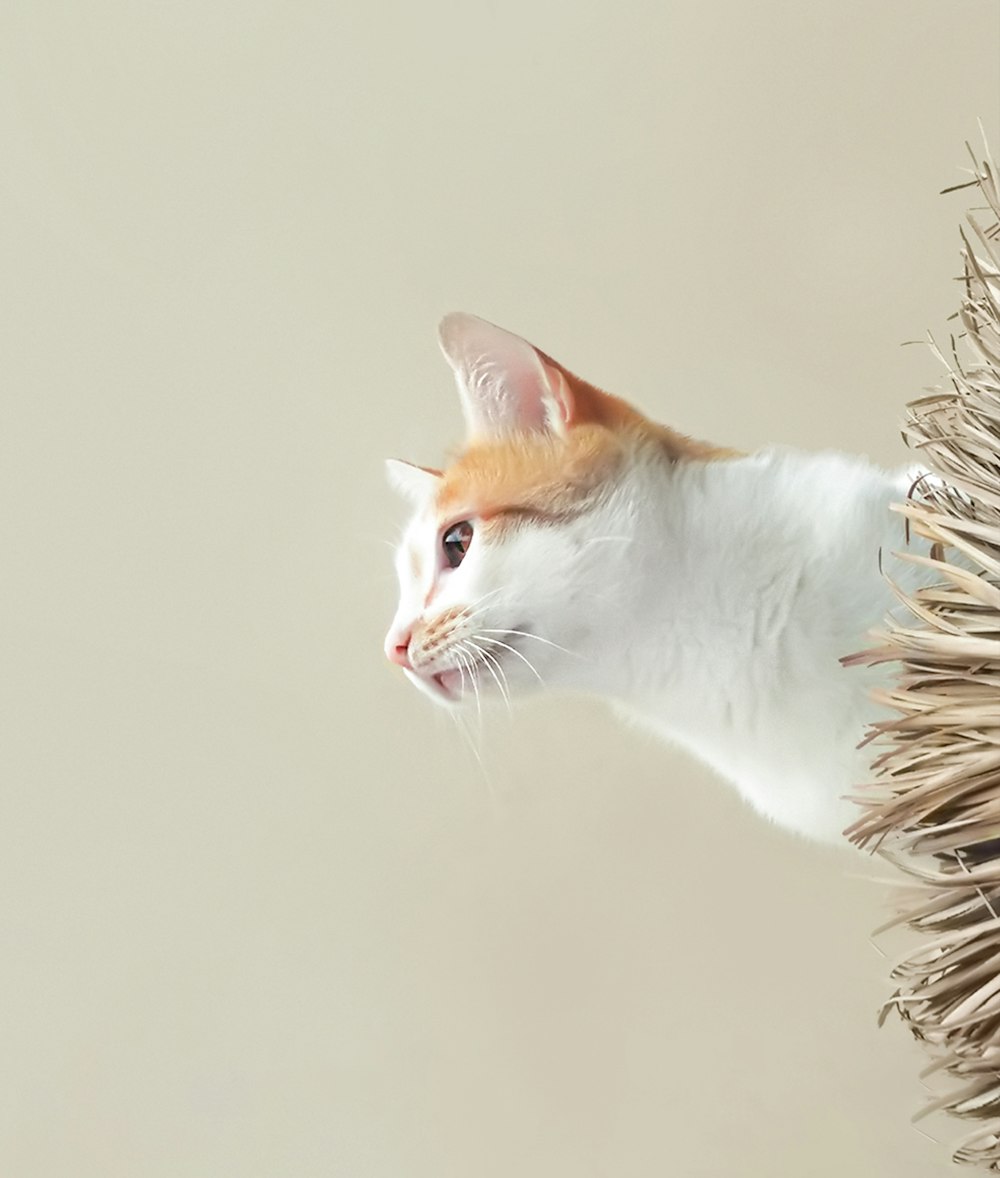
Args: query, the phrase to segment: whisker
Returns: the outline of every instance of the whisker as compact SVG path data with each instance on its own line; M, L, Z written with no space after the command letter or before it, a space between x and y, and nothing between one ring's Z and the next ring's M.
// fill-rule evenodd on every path
M511 697L509 681L506 670L498 657L488 652L483 650L484 657L489 653L489 657L495 666L504 686L507 701L508 713L512 715Z
M482 738L482 729L483 720L480 694L474 668L474 659L469 654L463 643L455 644L456 656L465 660L469 670L470 681L475 695L480 735Z
M561 651L572 657L580 658L584 657L552 641L533 633L507 628L503 629L497 628L481 628L480 633L484 634L501 633L508 635L517 635L534 639Z
M483 633L477 633L475 637L505 649L520 659L536 677L541 685L545 686L544 681L533 665L522 653L512 646L497 639L490 637Z
M455 722L456 726L461 733L474 757L480 770L492 804L495 806L497 802L497 796L491 775L487 769L481 753L474 740L471 733L466 726L460 713L451 711L451 715Z
M470 639L469 643L478 653L481 657L482 664L493 678L508 708L508 712L512 714L510 697L503 683L494 668L495 665L502 672L496 659Z
M466 689L466 670L461 657L456 651L456 656L458 660L458 667L460 674L460 683L463 696Z
M478 611L482 605L491 598L504 591L505 586L500 586L484 594L469 606L470 611Z
M496 666L496 660L490 660L489 656L483 648L479 646L469 638L465 638L465 644L475 650L478 657L477 661L488 670L501 694L506 705L510 709L510 701L503 688L503 684L498 679L494 666Z

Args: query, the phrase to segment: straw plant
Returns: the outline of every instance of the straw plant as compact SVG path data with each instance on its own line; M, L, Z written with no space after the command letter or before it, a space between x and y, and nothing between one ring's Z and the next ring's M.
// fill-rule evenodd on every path
M906 875L894 924L907 924L919 940L891 973L895 990L881 1017L895 1009L930 1054L927 1072L942 1095L917 1116L942 1108L975 1128L956 1148L954 1160L1000 1173L1000 200L995 167L986 148L982 162L973 153L973 179L955 188L973 188L986 202L969 213L961 233L963 269L958 329L948 349L933 348L948 372L945 384L909 406L904 436L929 474L914 485L907 502L898 506L911 533L929 542L926 555L902 554L930 570L934 584L900 596L905 607L876 634L876 646L846 663L894 663L898 673L889 689L876 693L893 718L873 726L874 781L858 794L862 813L846 833L855 844L890 858Z

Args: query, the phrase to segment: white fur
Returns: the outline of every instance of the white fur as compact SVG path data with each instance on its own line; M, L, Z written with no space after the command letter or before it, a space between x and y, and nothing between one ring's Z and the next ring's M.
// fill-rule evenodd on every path
M479 530L461 566L450 570L442 558L440 525L431 508L435 480L416 480L426 493L403 539L397 561L401 598L386 644L389 653L451 607L462 609L440 645L412 643L412 681L440 702L445 699L437 674L460 702L504 690L516 696L544 686L600 694L628 716L689 751L730 780L759 812L783 827L832 842L859 811L843 796L869 778L870 752L857 750L868 722L879 717L868 692L888 671L842 667L839 658L862 649L895 601L879 560L902 586L912 585L921 575L914 565L893 560L892 551L905 546L903 521L889 506L904 499L913 475L885 473L860 457L774 448L729 461L669 461L659 448L636 438L628 462L577 515L557 524L528 522L493 543ZM495 348L481 320L451 316L441 337L463 390L471 433L499 415L495 404L472 410L476 396L512 403L501 360L512 350L508 335L493 327ZM537 400L551 395L531 372L537 401L523 398L526 428L547 428ZM463 335L467 329L477 361L465 370L491 371L491 378L462 380ZM508 435L513 424L507 419L496 431Z
M861 649L894 601L880 568L904 542L902 521L888 506L905 498L910 474L888 475L862 459L833 453L811 454L776 448L731 461L666 463L638 456L580 517L558 525L528 524L493 546L477 536L460 568L438 569L436 522L420 511L408 529L398 564L402 593L395 631L422 616L430 592L429 615L453 605L473 607L473 618L455 629L453 643L488 651L499 664L509 690L516 696L539 686L536 675L498 641L514 647L548 686L604 695L640 723L683 746L735 784L756 809L781 825L816 838L835 840L857 810L841 796L867 778L870 755L856 749L875 710L867 695L876 672L841 667L839 657ZM480 693L497 693L494 677L485 659L473 665ZM432 668L458 666L457 648L444 648ZM425 574L418 583L409 572L411 548L418 549ZM913 581L912 566L896 564L896 581ZM537 638L504 634L519 629ZM468 681L462 697L473 698Z

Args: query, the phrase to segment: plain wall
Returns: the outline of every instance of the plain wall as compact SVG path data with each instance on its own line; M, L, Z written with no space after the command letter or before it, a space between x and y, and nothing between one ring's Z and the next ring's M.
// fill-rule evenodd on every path
M386 455L436 463L460 437L458 406L433 333L443 311L469 309L526 335L575 370L687 433L747 449L771 441L863 451L888 464L908 460L898 436L904 403L942 375L926 349L899 346L931 329L946 340L958 292L958 223L970 197L937 193L959 180L978 116L1000 144L1000 24L986 0L666 3L553 2L370 4L347 0L69 4L11 2L0 17L0 554L0 1173L25 1178L314 1178L923 1177L945 1173L954 1125L930 1125L936 1146L907 1122L922 1100L919 1054L897 1025L875 1029L889 968L867 937L888 914L885 888L862 878L866 865L771 830L704 769L618 725L598 703L550 698L485 718L481 768L456 728L382 660L381 643L396 598L389 547L406 513L382 482Z

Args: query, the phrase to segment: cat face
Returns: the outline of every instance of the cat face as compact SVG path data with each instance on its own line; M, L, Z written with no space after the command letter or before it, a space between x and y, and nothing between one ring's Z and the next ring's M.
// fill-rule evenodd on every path
M589 521L622 453L611 431L574 419L569 381L526 342L472 316L451 315L439 329L442 348L455 373L467 425L467 448L447 471L435 471L390 461L389 478L415 508L396 556L400 588L399 606L385 641L386 653L422 691L445 704L477 699L484 694L516 694L555 677L561 665L575 657L568 642L580 642L579 625L573 622L576 577L586 551Z
M609 567L624 578L637 510L628 495L629 474L643 463L670 463L678 456L701 456L702 446L649 421L625 403L585 383L525 341L474 316L455 313L444 318L439 332L442 349L456 376L467 429L466 447L452 467L440 472L390 460L389 479L411 502L415 510L398 550L399 605L385 642L386 654L416 686L440 703L455 704L490 694L510 696L544 684L586 686L586 666L596 661L613 626L608 601L622 608Z
M453 703L495 693L507 697L540 685L570 682L592 641L593 616L580 612L580 599L605 554L589 543L604 502L602 490L621 456L613 440L579 434L570 441L529 435L470 447L452 468L439 474L414 468L394 469L394 478L420 497L395 559L401 594L397 613L386 639L386 652L418 687L442 703Z

